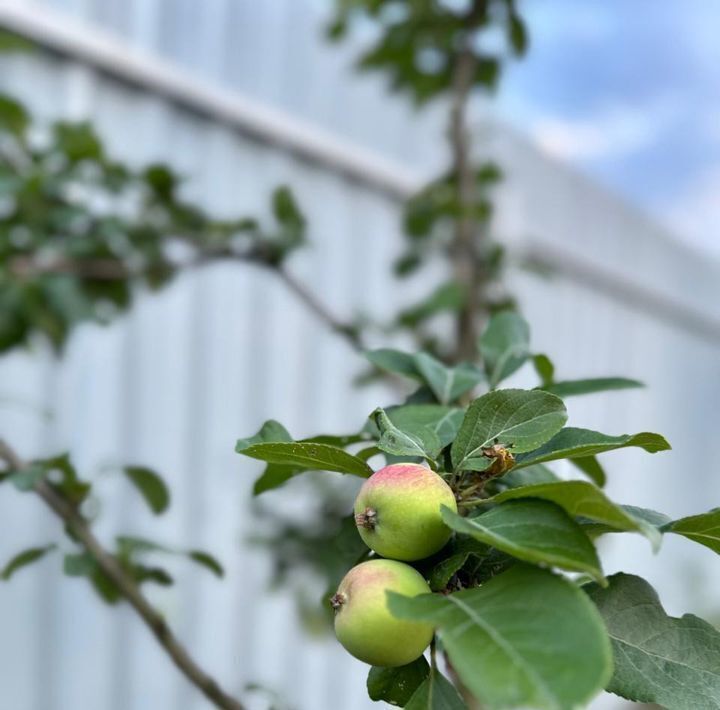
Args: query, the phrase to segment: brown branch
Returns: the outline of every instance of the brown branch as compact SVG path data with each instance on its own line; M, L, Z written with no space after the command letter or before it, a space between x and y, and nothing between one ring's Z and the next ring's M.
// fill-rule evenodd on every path
M363 346L361 338L357 330L353 325L339 320L329 311L319 298L294 276L281 265L277 265L274 269L278 276L307 308L320 320L324 322L335 333L342 337L356 350L362 350Z
M453 70L452 83L452 98L450 110L449 136L452 152L452 172L456 177L460 215L456 223L452 249L453 270L455 279L464 289L465 301L457 316L455 360L472 359L475 354L478 331L478 314L482 305L482 283L484 279L484 268L478 252L478 225L471 213L474 204L475 182L472 165L471 144L467 123L467 105L473 87L477 65L477 57L471 45L473 32L485 12L486 0L475 0L467 17L467 30L463 39L463 47L459 54Z
M18 256L10 259L8 263L8 270L15 276L21 278L30 278L45 275L71 275L90 280L106 280L113 281L125 279L133 276L131 272L120 259L106 258L80 259L58 258L45 262L39 261L29 256Z
M266 267L277 275L293 293L318 319L322 321L335 333L341 336L356 350L362 350L363 346L361 338L356 328L350 323L343 322L334 315L316 295L270 255L259 248L243 253L226 250L200 252L189 261L171 265L177 269L195 268L224 260L242 262ZM131 270L119 259L105 258L79 259L59 258L46 262L40 262L30 257L14 257L9 263L9 269L16 277L25 278L49 274L64 274L76 276L81 279L117 281L142 276L152 270Z
M264 262L260 253L254 251L243 254L225 250L207 251L200 251L188 261L154 265L132 269L120 258L77 258L59 257L47 260L39 260L29 256L15 256L8 261L8 269L15 276L21 278L32 278L38 276L58 274L74 276L80 279L114 281L141 277L159 269L169 267L176 269L194 268L225 259L232 259L250 262Z
M152 607L135 582L131 579L112 554L107 551L91 531L86 521L75 508L52 486L45 481L39 481L33 490L63 522L73 538L81 544L103 572L114 584L120 593L136 612L183 675L204 694L209 701L222 710L244 710L244 706L221 688L217 682L200 667L173 633L161 615ZM22 470L26 465L5 441L0 440L0 458L13 470Z

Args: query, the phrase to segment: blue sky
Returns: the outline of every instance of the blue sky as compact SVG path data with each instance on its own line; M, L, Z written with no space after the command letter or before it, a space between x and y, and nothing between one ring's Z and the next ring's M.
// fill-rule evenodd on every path
M532 32L532 46L528 57L509 70L500 97L501 112L536 140L549 153L574 164L645 209L696 245L711 250L720 257L720 2L716 0L527 0L522 4Z

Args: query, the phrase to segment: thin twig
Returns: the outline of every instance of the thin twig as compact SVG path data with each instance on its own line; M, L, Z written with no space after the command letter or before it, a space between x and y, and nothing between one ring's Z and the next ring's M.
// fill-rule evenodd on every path
M317 318L323 322L335 333L341 336L356 350L362 350L363 346L361 338L356 327L337 318L306 285L302 283L281 264L269 259L262 250L251 250L246 253L242 253L225 250L201 251L191 259L185 262L168 265L174 268L181 269L196 268L221 261L233 261L264 266L277 275L293 293ZM26 278L49 274L65 274L84 279L109 281L122 280L147 275L148 271L130 269L121 260L109 258L81 259L58 258L43 263L29 257L18 256L9 261L9 269L15 276Z
M363 344L357 329L351 324L342 321L335 317L316 295L311 291L284 267L281 265L273 267L278 276L318 319L324 322L334 332L342 337L356 350L363 350Z
M474 84L478 58L472 48L473 31L485 11L486 0L474 0L466 21L468 26L463 39L463 45L453 69L449 132L452 154L452 171L456 175L460 215L456 222L452 249L455 280L464 288L465 300L456 320L456 361L474 358L478 331L478 315L481 305L481 285L484 276L482 262L478 255L477 242L477 222L470 214L474 203L475 181L472 165L471 144L467 123L467 105Z
M107 551L91 531L86 521L75 508L51 485L42 480L34 486L35 492L62 521L73 538L81 544L103 572L114 584L120 593L136 612L180 671L194 685L220 710L244 710L244 706L220 687L217 681L210 676L200 667L173 633L163 618L151 605L135 583L122 568L114 556ZM0 458L13 470L21 470L27 466L4 440L0 440Z

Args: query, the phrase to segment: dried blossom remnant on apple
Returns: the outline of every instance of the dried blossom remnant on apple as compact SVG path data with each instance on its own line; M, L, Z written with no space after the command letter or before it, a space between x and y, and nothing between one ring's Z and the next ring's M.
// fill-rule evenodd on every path
M361 513L356 513L354 517L356 525L360 528L364 528L368 530L374 530L377 523L377 512L374 508L367 507Z

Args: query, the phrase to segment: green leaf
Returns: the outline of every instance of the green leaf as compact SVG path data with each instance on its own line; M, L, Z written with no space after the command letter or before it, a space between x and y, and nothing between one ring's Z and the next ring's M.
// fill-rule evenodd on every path
M539 499L549 501L563 508L570 516L581 517L604 524L618 531L634 531L645 535L651 542L655 550L659 547L661 536L657 528L612 502L602 491L590 482L575 480L533 484L506 490L487 500L491 503L502 503L506 501L521 499Z
M88 122L73 123L64 121L58 121L53 126L54 137L60 150L64 153L66 158L74 163L86 160L100 160L103 155L103 147L92 125Z
M206 568L216 576L220 578L224 577L225 572L221 563L213 556L206 552L199 550L191 550L185 553L189 559Z
M178 178L167 165L158 163L147 166L143 172L143 176L149 187L161 201L168 201L172 199L180 182Z
M7 52L27 52L37 47L29 40L22 36L4 29L0 29L0 53Z
M155 163L147 166L142 173L143 177L151 190L163 201L171 200L176 191L180 181L169 166L161 163Z
M149 553L164 553L173 554L174 551L163 545L147 539L133 536L117 536L116 540L117 546L117 557L123 561L131 561L138 555L143 555Z
M318 470L331 471L356 475L363 477L368 477L374 473L365 461L339 448L325 444L290 442L260 443L251 445L245 448L240 446L240 441L235 449L241 454L273 464L299 467L310 470Z
M434 394L427 385L423 384L407 396L402 405L431 404L436 404L436 398Z
M428 427L438 436L442 448L451 443L456 436L465 414L464 409L434 404L413 404L389 408L386 412L391 422L400 429L411 429L417 427Z
M670 532L678 534L705 546L717 553L720 554L720 508L715 508L707 513L683 518L672 522L663 527L663 532Z
M618 377L613 377L609 378L598 378L570 381L554 382L550 384L544 384L540 389L554 394L562 398L573 396L595 393L604 391L644 387L643 383L636 380Z
M469 363L462 363L454 367L448 367L427 353L418 353L414 358L417 369L420 373L440 403L446 405L454 401L460 396L473 388L484 379L483 374L479 369Z
M308 469L302 467L273 464L269 464L261 475L255 482L253 488L253 495L255 496L278 487L282 485L296 475L304 472Z
M26 109L18 102L6 95L0 94L0 130L5 130L18 136L23 135L28 126L30 119Z
M607 690L635 702L653 703L676 710L716 710L720 705L720 632L702 619L688 613L679 619L667 616L653 588L643 579L629 574L617 574L609 577L609 586L603 589L593 585L585 588L603 617L612 643L615 659L615 671Z
M547 571L519 564L477 588L448 595L425 595L409 598L388 592L388 602L391 613L400 618L429 622L437 627L441 641L454 669L482 706L490 709L531 707L543 710L563 710L586 705L594 695L603 689L612 672L611 648L602 621L585 594L570 582Z
M543 354L535 354L532 358L534 367L541 381L542 385L550 385L553 381L555 369L554 365L547 355Z
M123 470L125 474L140 493L152 511L157 515L161 514L169 507L170 501L170 494L169 490L161 477L149 468L140 466L126 466Z
M467 706L454 686L436 669L432 669L405 706L405 710L466 710Z
M646 432L630 435L611 436L590 430L570 427L563 429L540 448L516 458L516 467L524 467L532 464L567 458L585 457L613 450L630 447L639 447L650 453L671 449L667 441L659 434Z
M142 584L146 582L153 582L162 586L172 586L174 582L173 578L169 575L167 571L159 567L152 567L140 564L134 564L130 566L129 571L137 584Z
M41 559L48 553L56 548L56 544L50 544L45 546L30 548L16 555L8 561L6 565L0 570L0 578L4 581L9 581L16 571Z
M475 400L469 407L451 450L452 461L456 470L478 470L473 467L483 462L483 449L497 442L517 453L533 450L553 437L561 428L567 419L566 407L559 398L544 392L510 389L491 392Z
M21 491L27 491L32 489L42 480L46 480L55 488L70 502L76 505L82 502L87 496L91 488L90 484L79 479L77 473L70 460L69 454L65 453L49 458L36 460L30 463L25 469L14 472L9 476L9 480Z
M117 557L124 564L133 569L140 566L136 564L136 559L150 553L157 553L183 556L212 572L216 577L224 577L224 569L220 562L213 556L203 550L177 550L144 538L129 536L118 536L116 540L117 546ZM161 581L152 573L148 579L155 581ZM146 572L152 568L145 568Z
M432 560L440 559L429 567L424 575L433 591L440 591L446 588L452 577L459 571L471 560L479 563L489 560L494 551L487 545L467 536L459 535L453 537L450 541Z
M600 487L604 487L606 483L607 479L605 472L603 468L595 456L588 456L586 457L579 457L570 459L570 462L583 472L587 477Z
M283 239L291 245L296 245L302 243L304 236L306 221L290 189L285 186L281 186L273 192L272 199L273 213L279 224L283 226L285 231Z
M11 472L7 479L20 491L25 492L33 489L37 483L44 479L47 473L47 468L39 463L31 463L23 469Z
M397 317L397 323L408 328L415 328L426 320L440 313L450 311L457 311L462 308L466 300L466 290L456 281L451 281L439 287L420 302L400 312ZM412 264L405 260L401 266L401 271L407 271L408 267L412 268Z
M307 470L302 467L273 464L269 464L259 478L254 482L253 495L257 495L280 486L294 476ZM254 444L272 442L293 442L292 437L282 424L274 420L267 420L255 435L238 440L236 444L236 451L241 452Z
M417 368L413 355L391 349L379 349L372 351L368 351L364 353L367 360L376 367L392 374L399 374L412 379L419 380L423 379Z
M491 388L495 388L499 382L508 377L521 367L530 356L529 344L530 340L530 333L528 324L519 314L513 311L502 311L492 317L486 329L479 340L479 349Z
M655 532L650 532L648 536L652 536L651 541L655 550L659 545L659 541L654 537L662 534L664 526L671 522L670 517L662 513L653 510L630 505L620 504L619 508L623 510L642 524L650 528L655 528ZM578 520L587 534L594 538L602 534L626 532L610 525L589 519L590 518L579 517Z
M508 38L511 46L517 56L523 56L527 51L529 40L527 29L522 17L513 11L508 18Z
M433 460L439 455L441 448L440 440L432 429L422 426L408 427L403 430L395 426L386 413L381 408L377 408L371 416L381 434L378 443L378 449L397 456L419 456Z
M647 523L656 527L660 530L668 523L670 522L670 517L663 513L654 510L631 505L623 504L621 508L635 517L646 522Z
M524 486L529 486L541 483L546 483L555 482L561 480L550 468L541 464L538 464L520 469L512 469L501 477L492 481L496 488L502 490Z
M324 434L300 440L301 443L318 443L329 444L337 447L344 448L352 444L370 441L365 433L351 434L340 435ZM292 441L290 437L287 441ZM283 439L274 439L280 441Z
M292 437L284 426L275 420L269 420L264 423L259 431L253 436L237 440L235 450L239 452L255 444L270 442L293 442Z
M42 460L41 463L47 467L48 473L48 479L62 494L65 498L75 505L79 505L87 496L91 489L91 484L80 479L71 461L68 452L57 456ZM59 476L59 480L55 479Z
M117 603L122 596L112 580L104 574L90 554L86 552L85 553L69 554L65 555L64 559L63 570L66 575L77 577L87 577L95 590L102 600L109 604L113 605Z
M87 576L93 572L97 566L95 560L87 553L78 553L76 554L65 554L63 562L63 570L66 575L71 576Z
M559 505L541 500L528 499L508 502L498 505L475 517L462 517L443 505L442 512L443 521L452 529L498 549L521 560L544 566L555 566L572 571L585 572L598 581L604 580L599 560L594 546L582 528Z
M428 676L430 671L429 665L423 656L415 661L402 667L372 667L369 672L367 680L367 688L370 699L374 701L382 701L400 707L405 707L408 702L418 688Z

